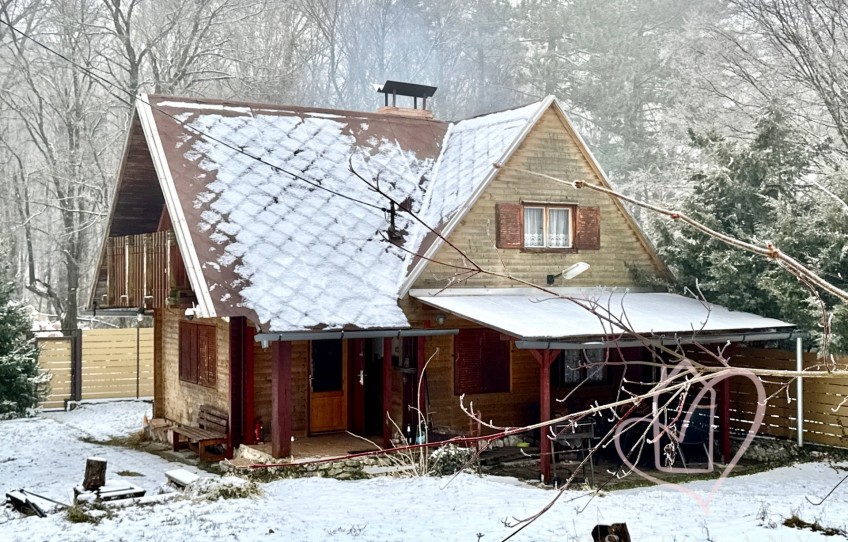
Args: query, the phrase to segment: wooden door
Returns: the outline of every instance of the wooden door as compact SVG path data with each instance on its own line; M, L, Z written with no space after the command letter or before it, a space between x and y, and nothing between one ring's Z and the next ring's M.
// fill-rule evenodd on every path
M315 433L347 430L347 382L346 341L340 340L320 340L311 342L310 388L309 407L309 433Z

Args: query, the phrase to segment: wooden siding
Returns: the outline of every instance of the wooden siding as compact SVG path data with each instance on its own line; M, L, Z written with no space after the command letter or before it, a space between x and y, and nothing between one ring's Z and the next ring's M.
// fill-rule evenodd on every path
M208 404L225 411L229 410L229 323L221 319L194 319L195 322L216 325L217 363L216 386L212 388L181 381L179 377L179 322L184 319L184 311L180 309L160 309L162 313L161 341L162 363L162 398L163 404L161 410L157 409L158 414L172 421L186 424L195 422L200 405Z
M502 169L450 237L451 241L484 269L509 273L518 278L544 285L547 274L555 274L576 261L583 261L592 265L589 271L566 283L557 278L557 286L624 286L633 284L626 263L653 273L660 273L650 253L641 242L631 223L610 197L584 188L579 190L507 169ZM579 207L598 207L600 215L600 249L571 252L532 252L519 249L495 249L497 231L496 204L518 204L521 200L543 202L575 204ZM570 180L580 179L596 184L600 182L557 114L549 109L510 160L508 165ZM441 288L455 275L455 269L430 262L412 287L417 288ZM457 285L461 287L504 287L517 286L509 279L481 274ZM434 260L459 265L463 264L462 259L451 247L443 246Z
M58 338L42 338L37 341L40 349L39 358L39 366L41 371L51 373L50 390L48 396L40 405L43 409L51 409L64 408L66 400L72 399L72 339L68 337L60 337Z
M138 397L149 397L153 396L153 328L127 328L117 329L86 330L82 332L82 400L136 397L138 380Z
M163 231L155 233L142 234L119 237L111 237L106 240L106 292L97 300L100 307L133 307L160 308L166 306L169 296L174 305L179 305L182 298L191 297L191 289L186 272L173 231Z
M825 445L848 446L848 408L844 403L848 397L848 378L836 378L818 379L808 378L803 380L803 401L804 441ZM797 403L796 384L792 381L786 388L788 378L764 377L763 381L767 398L777 393L767 401L763 425L757 434L794 439L797 434ZM753 384L745 378L734 378L731 382L731 428L744 431L749 430L757 408L757 395ZM736 367L767 369L796 370L795 352L767 349L741 348L732 356L732 365ZM815 353L804 353L803 365L806 369L817 363ZM844 357L839 363L848 361Z

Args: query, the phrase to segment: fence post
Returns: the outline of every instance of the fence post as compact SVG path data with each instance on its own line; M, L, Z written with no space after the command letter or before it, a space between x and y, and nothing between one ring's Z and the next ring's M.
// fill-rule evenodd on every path
M81 401L82 389L82 330L76 329L71 332L71 340L72 382L71 399L74 401Z
M136 359L137 363L136 370L136 399L139 399L140 395L140 333L141 319L138 320L136 327Z
M803 393L803 378L798 375L796 382L797 410L797 443L799 447L803 447L803 426L804 422ZM802 337L798 337L796 340L796 370L800 373L803 369Z

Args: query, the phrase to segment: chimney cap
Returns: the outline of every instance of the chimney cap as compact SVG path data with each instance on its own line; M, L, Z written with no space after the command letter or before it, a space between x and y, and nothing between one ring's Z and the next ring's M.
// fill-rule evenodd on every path
M411 83L387 80L385 84L377 87L377 92L387 94L392 94L412 97L417 98L431 98L435 93L438 87Z

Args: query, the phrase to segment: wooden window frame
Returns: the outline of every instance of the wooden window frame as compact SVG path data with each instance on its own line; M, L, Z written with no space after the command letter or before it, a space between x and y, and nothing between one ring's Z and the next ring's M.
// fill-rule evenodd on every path
M573 253L577 252L575 245L575 237L577 204L556 203L521 202L521 251L526 252L549 253ZM569 226L567 246L557 247L547 246L549 231L549 213L551 209L564 209L568 210L568 220ZM543 221L543 238L544 246L527 246L525 238L525 214L527 209L542 209Z
M511 342L498 332L487 328L473 328L471 329L462 329L454 338L454 395L473 394L510 393L512 389L512 351ZM470 360L464 360L459 352L460 348L457 341L479 341L480 345L477 356ZM495 355L495 360L487 362L486 357Z
M179 325L178 372L180 381L215 389L217 382L217 327L213 324L208 324L181 320Z

